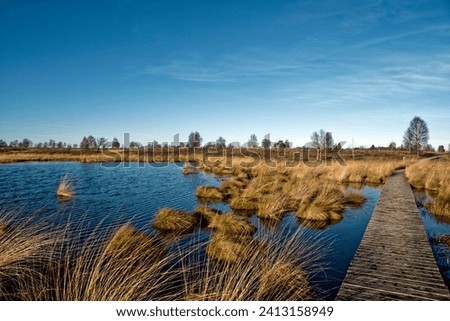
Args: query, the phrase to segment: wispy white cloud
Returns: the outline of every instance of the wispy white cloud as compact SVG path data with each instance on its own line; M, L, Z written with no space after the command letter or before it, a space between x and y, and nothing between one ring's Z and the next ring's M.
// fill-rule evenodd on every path
M263 49L253 49L242 53L222 55L211 59L204 58L199 55L190 55L189 57L177 58L170 60L167 64L156 66L148 66L144 68L143 73L149 75L157 75L182 80L200 82L235 82L242 78L255 77L272 77L292 75L307 69L320 68L318 64L311 61L296 60L294 55L276 52L268 52Z

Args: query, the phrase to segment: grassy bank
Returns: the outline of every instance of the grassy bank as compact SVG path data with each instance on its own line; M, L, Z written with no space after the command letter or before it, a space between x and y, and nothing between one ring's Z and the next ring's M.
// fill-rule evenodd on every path
M167 161L172 162L183 161L202 161L212 168L218 168L214 164L215 158L226 158L227 168L232 162L232 158L246 159L248 163L270 162L272 160L282 160L294 166L298 162L304 163L309 162L316 164L326 160L331 160L338 155L345 160L365 160L369 159L386 160L399 160L415 158L415 154L404 150L374 149L345 149L338 152L318 153L316 149L293 148L278 149L246 148L209 149L205 148L179 148L175 147L165 148L157 148L107 149L101 150L93 149L67 148L7 148L0 148L0 163L28 162L37 161L70 161L91 163L96 162L154 162ZM433 154L427 154L422 157L428 157ZM226 174L232 174L228 172L224 168Z
M407 167L405 172L410 184L417 189L426 189L432 191L436 194L433 201L424 205L436 216L450 217L450 156L444 156L439 158L424 160L418 162Z

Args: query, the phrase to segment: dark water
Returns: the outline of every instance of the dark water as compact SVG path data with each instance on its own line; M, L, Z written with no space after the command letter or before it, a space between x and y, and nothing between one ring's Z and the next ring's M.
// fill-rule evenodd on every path
M450 291L450 248L436 241L441 236L446 235L450 235L450 219L446 220L436 216L429 212L424 205L425 203L433 200L433 195L421 190L415 190L414 193L422 220L436 260L440 269L442 275L447 286Z
M104 227L117 225L121 222L130 221L139 229L150 229L150 223L158 209L167 206L191 212L198 204L194 193L198 186L207 185L219 186L221 179L201 172L196 175L183 176L181 164L164 164L164 167L146 164L143 168L132 162L128 168L121 166L110 168L97 164L65 163L25 163L0 165L0 210L10 210L17 211L24 215L32 214L41 219L54 221L56 216L63 223L69 221L83 226L86 232L100 226ZM339 223L319 229L303 227L305 234L316 244L320 244L320 256L319 267L312 277L321 298L330 300L334 299L351 260L360 242L380 194L380 189L366 186L361 191L368 200L361 209L347 208L343 214L344 219ZM269 229L275 229L277 233L292 235L301 225L294 215L286 215L277 227L269 227L255 216L249 218L258 228L260 234ZM55 192L60 181L65 174L69 174L75 188L76 196L70 200L58 201ZM219 204L214 206L222 210L229 210L227 205Z

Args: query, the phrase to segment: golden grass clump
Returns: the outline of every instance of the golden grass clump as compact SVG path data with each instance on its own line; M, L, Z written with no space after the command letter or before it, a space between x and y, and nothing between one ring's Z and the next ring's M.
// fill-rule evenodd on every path
M58 186L56 193L59 198L70 198L74 196L75 194L74 190L73 189L73 185L70 181L69 178L70 177L66 174L61 181Z
M308 267L312 267L318 258L318 250L311 250L316 244L311 241L307 242L304 236L298 232L289 237L284 237L279 234L271 233L265 234L245 242L236 243L228 238L218 238L214 236L207 248L209 256L215 255L214 259L205 261L206 268L199 270L191 269L188 275L185 299L220 301L273 301L306 300L313 299L313 291L310 285Z
M278 220L286 213L290 211L294 211L296 209L292 205L292 203L287 196L282 193L278 192L278 193L271 195L266 195L259 200L258 204L258 208L257 215L259 218L273 220Z
M219 189L219 188L211 186L199 186L196 191L196 195L199 199L210 200L220 201L224 198L222 193Z
M259 200L255 197L238 196L232 198L230 203L230 207L234 210L240 210L255 211L255 213L258 209Z
M313 293L309 285L307 267L318 252L311 251L312 245L305 245L297 234L289 241L279 242L277 237L264 234L255 239L244 235L226 235L216 230L206 249L207 256L194 256L203 247L200 243L186 248L170 246L161 239L137 230L128 223L112 229L93 230L90 234L77 237L69 227L62 231L54 232L40 228L39 224L22 218L10 220L2 214L0 234L0 300L115 301L178 300L193 298L197 300L295 300L310 299Z
M299 267L289 262L285 262L281 261L268 268L263 267L263 271L261 273L261 278L257 296L263 299L265 298L278 297L298 297L300 298L309 296L311 291L306 273Z
M406 168L405 173L410 184L414 187L419 189L423 188L437 192L437 195L431 203L425 204L426 208L432 213L438 216L446 217L450 216L450 157L443 157L439 159L433 159L423 160L411 165Z
M343 183L358 183L381 184L385 182L388 176L390 176L395 169L402 167L403 163L401 161L387 160L361 160L357 161L348 161L346 166L342 166L338 164L335 164L329 167L329 172L327 173L327 177L332 180Z
M187 213L182 211L170 208L163 208L158 211L153 220L152 225L156 229L164 231L170 231L185 232L194 230L196 226L198 226L200 222L200 215Z
M341 213L344 209L344 195L334 184L327 184L318 190L306 196L301 202L299 207L297 208L296 213L297 217L308 220L330 221L328 222L339 221L342 219Z
M251 242L251 239L243 238L245 239L239 238L237 239L221 233L216 233L212 238L206 247L206 252L210 258L220 261L230 262L235 263L243 259L248 255L247 251L249 250L245 243Z
M345 195L345 205L352 207L361 207L367 200L363 195L356 193L351 192Z
M136 230L131 225L127 224L120 227L103 241L99 243L99 237L95 231L82 245L73 244L69 241L68 251L63 253L63 259L56 262L48 286L54 289L50 294L52 299L63 301L67 300L74 301L121 301L178 299L181 289L175 287L180 274L174 270L171 264L172 260L176 259L175 255L170 253L162 242L153 237ZM41 299L49 299L45 297Z
M218 214L211 216L207 219L208 223L207 227L216 231L222 234L229 235L251 235L256 232L256 227L252 223L246 219L236 216L231 213L224 214Z
M439 188L438 194L433 200L431 203L427 203L425 204L426 208L432 212L434 214L438 216L442 216L446 217L450 216L450 181L446 182L443 182L443 186Z
M424 188L430 190L439 191L440 187L445 187L450 180L450 158L446 157L448 158L422 160L406 167L405 174L408 179L409 183L414 187L419 189Z
M157 242L155 238L135 229L129 224L125 224L120 226L107 243L104 251L105 255L116 256L124 256L133 255L134 252L138 251L142 252L139 254L145 256L147 255L151 255L154 247L157 246ZM142 246L144 243L146 246L144 249Z
M224 214L219 210L211 208L206 205L200 205L195 209L195 213L196 213L201 216L202 220L202 222L204 218L204 221L209 222L214 216Z
M242 190L246 188L249 182L249 180L245 177L236 177L222 183L220 187L219 186L219 191L227 198L231 198L237 196L242 193Z
M36 269L35 266L45 267L51 259L51 255L54 247L58 245L59 233L48 230L47 227L39 223L32 223L30 217L24 218L16 214L0 212L0 300L34 300L34 289L25 287L22 284L28 285L33 283L35 279L43 278L44 268Z

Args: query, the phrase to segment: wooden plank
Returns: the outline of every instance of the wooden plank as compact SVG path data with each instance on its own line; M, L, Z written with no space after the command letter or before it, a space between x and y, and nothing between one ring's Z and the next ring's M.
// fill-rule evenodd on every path
M335 300L450 300L449 291L445 285L436 263L419 214L412 191L402 171L396 171L387 181L383 189L371 219L356 253L349 267L345 278Z

